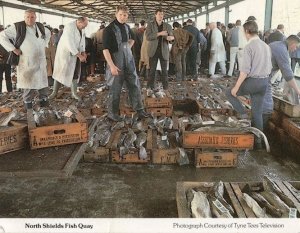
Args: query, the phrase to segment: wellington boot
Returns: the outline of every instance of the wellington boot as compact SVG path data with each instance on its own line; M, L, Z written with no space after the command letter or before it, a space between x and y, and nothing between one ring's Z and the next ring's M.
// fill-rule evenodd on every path
M53 92L49 95L48 99L50 99L50 100L55 98L57 94L59 87L59 82L55 80L54 81L53 88Z
M79 101L81 100L81 98L77 93L77 87L78 85L77 80L72 80L71 91L72 95L72 99L73 98Z

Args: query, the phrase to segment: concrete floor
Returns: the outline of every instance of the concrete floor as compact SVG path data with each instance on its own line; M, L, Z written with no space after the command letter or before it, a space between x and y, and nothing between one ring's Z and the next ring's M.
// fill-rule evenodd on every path
M176 181L216 181L220 180L227 181L261 181L264 175L268 175L273 178L292 181L300 180L300 166L288 160L281 161L269 154L261 152L256 152L251 154L240 155L237 168L209 169L197 169L193 166L180 167L176 165L128 165L80 163L72 177L67 179L45 178L0 178L0 217L54 217L58 218L65 217L93 217L97 218L112 217L162 217L177 217L176 196Z

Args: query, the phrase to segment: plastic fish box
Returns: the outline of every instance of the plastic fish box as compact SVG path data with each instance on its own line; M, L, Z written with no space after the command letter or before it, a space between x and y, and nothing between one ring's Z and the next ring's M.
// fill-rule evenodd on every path
M265 191L262 186L262 182L224 182L224 196L223 196L227 203L231 205L234 210L233 218L257 218L254 212L247 204L243 196L246 188L250 186L253 191L256 192ZM216 183L210 182L177 182L176 193L176 198L178 214L178 218L191 218L192 216L191 207L190 209L191 204L188 199L187 195L187 191L190 189L207 193L209 190ZM299 196L300 182L298 181L294 182L280 181L275 181L278 188L287 196L288 196L295 206L299 213L300 205L300 194Z
M109 163L110 161L110 150L106 148L101 147L97 147L95 151L85 151L83 155L83 161L86 162L92 162L105 163Z
M207 148L228 149L253 149L254 141L254 135L250 133L236 132L217 131L212 132L206 131L207 132L188 131L183 131L183 148Z
M8 127L1 127L0 130L0 154L4 154L13 151L19 150L24 148L28 143L28 131L27 124L19 123L20 122L11 121Z
M84 117L79 111L76 114L77 122L73 123L56 125L50 126L44 126L40 127L36 126L34 119L32 110L28 110L27 113L28 129L29 133L30 145L31 149L35 149L49 147L71 144L87 142L88 136L88 130L87 123Z
M169 117L173 115L173 109L172 107L170 108L147 108L147 112L151 113L156 116L167 116Z
M238 153L239 152L230 150L216 151L217 152L211 151L203 151L200 149L195 149L195 165L197 168L212 167L236 167L237 165L238 157Z

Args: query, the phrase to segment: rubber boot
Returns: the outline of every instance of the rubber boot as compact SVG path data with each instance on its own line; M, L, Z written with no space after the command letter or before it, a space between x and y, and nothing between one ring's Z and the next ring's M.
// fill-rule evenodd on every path
M48 99L50 99L50 100L55 98L57 94L59 87L59 82L55 80L54 81L53 88L53 92L49 95Z
M7 92L12 92L13 88L12 89L12 84L11 77L6 77L6 84Z
M76 79L72 80L71 90L72 96L72 98L73 98L80 101L82 99L80 98L82 97L78 96L77 91L77 85L78 87L77 79Z

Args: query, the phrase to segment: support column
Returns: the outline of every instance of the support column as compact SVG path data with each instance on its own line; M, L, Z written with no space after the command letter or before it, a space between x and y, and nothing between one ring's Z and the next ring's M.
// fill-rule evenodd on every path
M207 11L206 16L206 23L209 23L209 16L208 9L208 5L206 5L205 9L206 7L206 13Z
M229 13L230 13L228 1L227 0L227 5L225 7L225 25L227 26L229 22Z
M273 4L273 0L266 0L265 13L264 32L265 31L271 29L272 25L272 16Z
M1 7L2 11L2 24L5 28L6 27L5 23L4 10L4 6Z

